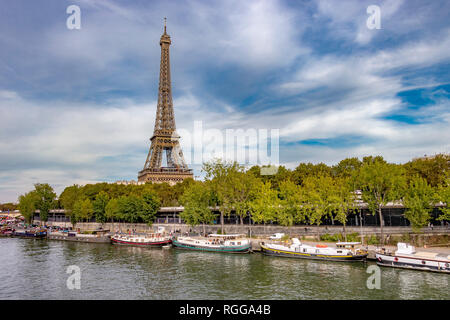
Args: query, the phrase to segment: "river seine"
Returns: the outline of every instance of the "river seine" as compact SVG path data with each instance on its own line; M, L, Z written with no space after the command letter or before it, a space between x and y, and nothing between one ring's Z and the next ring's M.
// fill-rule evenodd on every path
M0 238L0 299L258 299L446 299L450 299L449 284L450 276L446 274L388 268L381 268L381 289L368 289L366 283L371 274L367 273L367 267L375 263L365 263L325 262L264 256L258 253L250 254L227 254L186 251L174 249L155 249L115 246L107 244L77 243L61 241L38 240L11 238ZM80 289L68 289L67 280L73 275L66 273L69 266L78 266L80 270Z

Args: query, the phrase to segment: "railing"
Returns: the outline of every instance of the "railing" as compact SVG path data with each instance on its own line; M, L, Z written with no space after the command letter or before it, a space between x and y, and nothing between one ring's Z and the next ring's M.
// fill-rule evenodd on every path
M178 168L166 167L163 167L159 168L145 168L140 172L155 172L157 173L162 172L167 173L165 172L182 173L192 173L193 171L192 169Z
M155 223L168 224L176 224L184 222L179 218L157 218L155 222Z

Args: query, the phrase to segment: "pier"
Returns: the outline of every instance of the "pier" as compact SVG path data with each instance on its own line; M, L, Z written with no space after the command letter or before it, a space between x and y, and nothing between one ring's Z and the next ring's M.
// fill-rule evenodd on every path
M47 239L52 240L72 241L77 242L98 243L110 243L110 237L108 236L93 235L83 234L77 234L72 236L62 232L52 232L47 235Z

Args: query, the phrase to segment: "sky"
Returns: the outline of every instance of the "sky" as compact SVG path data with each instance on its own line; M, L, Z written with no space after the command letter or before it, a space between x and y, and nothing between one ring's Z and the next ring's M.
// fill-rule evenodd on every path
M224 132L229 129L279 130L279 164L293 169L301 162L335 164L344 158L380 155L390 162L403 163L416 157L450 152L450 1L365 1L274 1L234 0L206 1L35 0L0 1L0 202L16 202L19 195L33 189L33 183L50 183L58 194L68 185L137 179L137 172L142 169L149 149L156 111L160 56L159 39L163 30L163 18L167 16L167 31L173 41L170 50L173 101L177 127L182 132L192 132L195 121L201 121L203 129ZM67 8L70 4L80 7L80 29L67 29ZM380 28L368 28L371 13L366 10L371 4L380 7ZM201 163L191 163L195 176L201 177ZM205 133L202 139L207 146L209 137Z

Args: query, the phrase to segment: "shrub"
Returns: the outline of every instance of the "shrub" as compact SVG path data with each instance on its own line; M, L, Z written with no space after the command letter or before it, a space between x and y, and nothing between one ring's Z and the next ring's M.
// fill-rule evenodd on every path
M411 241L411 237L409 233L405 233L407 234L402 234L401 239L400 237L401 242L403 242L410 243Z
M371 235L371 236L367 238L367 244L370 245L378 245L379 243L379 241L377 237L375 236L377 235Z
M320 236L320 240L322 241L329 242L335 242L339 241L339 235L333 234L335 235L331 235L327 233L328 234L324 234Z
M331 242L336 242L345 241L345 238L343 234L339 233L340 234L334 234L332 235L328 234L324 234L320 236L320 240L322 241ZM347 234L347 241L350 242L357 242L361 241L359 234L356 231L355 233Z
M361 240L361 236L360 238L359 233L355 232L355 233L348 234L347 237L347 241L350 242L360 242ZM342 238L344 238L343 235Z

